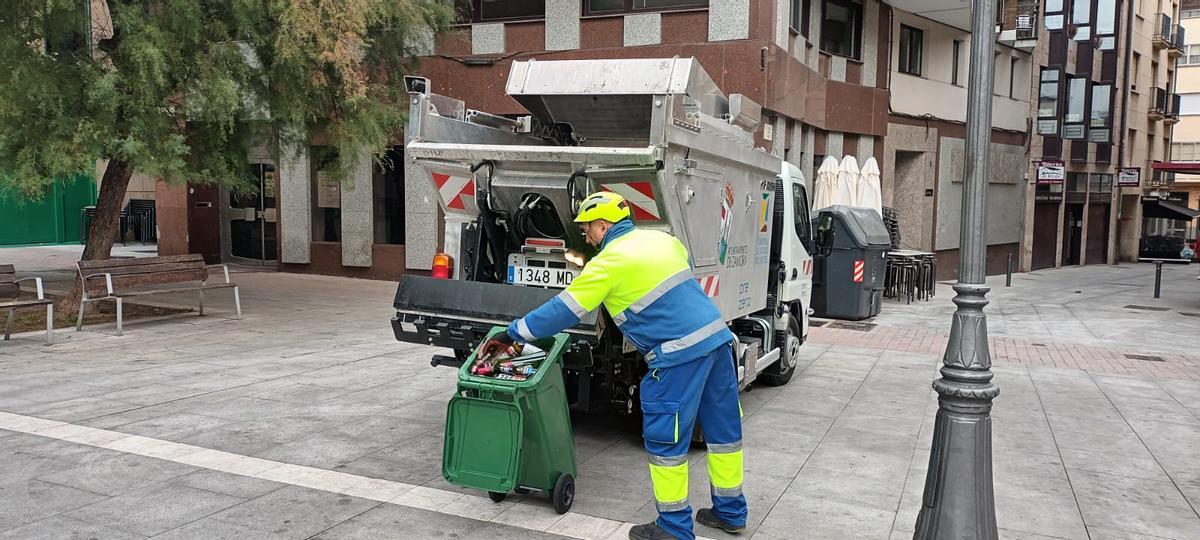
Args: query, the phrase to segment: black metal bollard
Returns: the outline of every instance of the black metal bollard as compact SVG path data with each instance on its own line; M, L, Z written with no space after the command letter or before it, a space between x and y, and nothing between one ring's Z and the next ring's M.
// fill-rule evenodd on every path
M1154 288L1154 298L1156 299L1160 298L1161 280L1163 261L1156 261L1155 277Z
M1006 274L1006 287L1011 287L1013 266L1013 253L1008 254Z

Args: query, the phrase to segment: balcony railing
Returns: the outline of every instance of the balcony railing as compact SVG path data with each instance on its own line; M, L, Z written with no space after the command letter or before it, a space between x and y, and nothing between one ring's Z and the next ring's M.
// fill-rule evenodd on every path
M1166 14L1160 13L1155 15L1152 38L1152 42L1153 46L1156 50L1166 48L1173 45L1172 36L1172 31L1174 27L1171 17Z
M1169 95L1165 89L1159 88L1155 88L1152 95L1152 100L1148 112L1150 120L1163 120L1167 115L1170 104L1170 100Z
M1174 25L1172 28L1172 33L1168 53L1172 57L1178 57L1183 56L1185 49L1186 51L1185 28L1181 25Z
M1175 124L1180 121L1179 114L1181 100L1179 94L1168 94L1168 100L1167 109L1165 112L1164 123L1169 124Z
M1036 44L1039 25L1039 8L1040 2L1035 0L1021 0L1015 5L1015 9L1008 9L999 14L998 26L1000 30L999 40L1014 47L1031 50Z

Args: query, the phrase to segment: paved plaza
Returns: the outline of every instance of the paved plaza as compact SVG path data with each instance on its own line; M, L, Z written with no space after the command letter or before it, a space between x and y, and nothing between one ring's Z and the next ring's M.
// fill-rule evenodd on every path
M560 517L542 496L513 496L497 505L481 493L450 486L440 476L445 405L454 390L454 370L429 367L429 355L442 351L394 341L389 324L394 283L238 269L245 320L232 319L232 299L218 291L206 297L206 317L184 314L158 320L126 321L124 337L116 337L113 324L60 330L53 346L44 346L40 333L23 333L0 345L0 538L196 538L278 539L293 538L624 538L630 525L655 516L638 428L608 413L576 416L577 499L571 512ZM1151 298L1152 264L1062 269L1015 275L1012 288L993 278L988 311L999 396L992 415L996 512L1003 539L1200 539L1200 316L1200 288L1195 266L1165 266L1163 299ZM797 376L784 388L755 387L744 394L748 538L910 538L920 505L937 401L932 389L954 306L948 284L930 302L886 303L882 315L862 326L828 322L812 329ZM70 256L31 248L0 251L0 261L57 278L51 286L66 287ZM703 452L692 451L692 506L703 506L708 496ZM194 306L194 295L154 297L158 303ZM733 537L697 525L697 534L711 538Z

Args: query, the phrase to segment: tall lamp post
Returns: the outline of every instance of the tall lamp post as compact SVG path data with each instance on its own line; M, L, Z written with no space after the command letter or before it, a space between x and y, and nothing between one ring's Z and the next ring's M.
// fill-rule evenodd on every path
M990 172L991 111L994 73L993 58L995 14L995 0L973 0L965 152L960 248L959 280L954 286L956 308L939 378L932 385L940 397L922 505L915 528L914 539L969 539L990 540L998 538L993 490L990 410L1000 389L993 383L984 308L988 304L985 267L986 233L986 195Z

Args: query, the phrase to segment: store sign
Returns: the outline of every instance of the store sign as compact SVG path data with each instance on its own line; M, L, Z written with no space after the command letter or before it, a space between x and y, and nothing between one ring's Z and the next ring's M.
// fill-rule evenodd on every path
M1063 161L1049 160L1039 162L1037 169L1037 184L1063 184L1065 176Z
M1118 187L1140 187L1140 168L1120 168L1118 175Z

